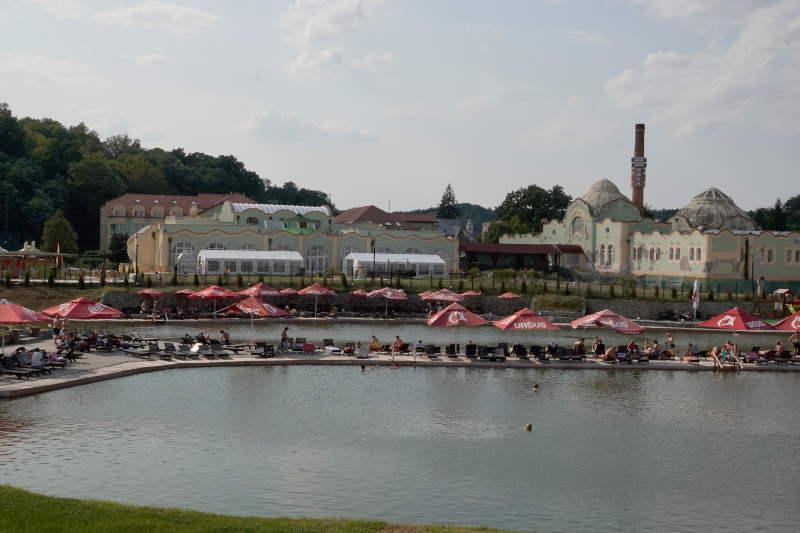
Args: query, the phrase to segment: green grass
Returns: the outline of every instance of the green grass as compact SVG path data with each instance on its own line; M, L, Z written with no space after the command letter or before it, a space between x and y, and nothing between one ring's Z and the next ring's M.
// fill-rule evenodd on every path
M68 532L91 533L134 533L138 532L159 533L205 532L226 533L240 532L287 533L467 533L481 531L500 531L482 528L472 529L459 527L395 525L379 521L237 517L174 509L135 506L103 501L82 500L50 497L7 486L0 486L0 530L4 533L55 533Z

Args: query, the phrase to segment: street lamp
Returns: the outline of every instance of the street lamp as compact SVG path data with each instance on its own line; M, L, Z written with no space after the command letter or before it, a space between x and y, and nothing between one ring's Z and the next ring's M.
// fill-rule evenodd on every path
M135 273L138 279L138 251L139 247L138 240L138 234L137 232L134 236L135 242Z

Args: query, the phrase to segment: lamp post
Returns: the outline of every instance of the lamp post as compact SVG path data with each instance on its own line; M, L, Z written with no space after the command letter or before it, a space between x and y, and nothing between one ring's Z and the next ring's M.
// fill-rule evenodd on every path
M135 274L138 280L138 251L139 247L138 240L138 234L137 232L134 236L135 242Z
M372 281L374 285L375 274L376 272L376 250L375 241L374 237L371 241L371 246L373 255L372 276Z

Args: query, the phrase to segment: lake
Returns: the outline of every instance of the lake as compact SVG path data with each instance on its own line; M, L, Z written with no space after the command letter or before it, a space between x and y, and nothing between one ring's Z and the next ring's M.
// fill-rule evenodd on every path
M796 531L800 515L800 415L800 376L795 374L515 369L307 367L273 366L181 369L127 377L0 403L0 482L57 496L108 499L129 503L188 508L237 515L374 518L396 522L469 524L547 532L646 531Z

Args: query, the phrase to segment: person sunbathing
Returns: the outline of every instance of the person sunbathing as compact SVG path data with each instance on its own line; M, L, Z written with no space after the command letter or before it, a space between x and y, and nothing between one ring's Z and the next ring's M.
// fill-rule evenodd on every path
M699 352L697 350L696 346L689 342L687 349L685 353L681 359L684 362L690 362L696 359Z
M607 361L612 361L617 359L618 348L615 346L610 346L601 357L602 358Z
M370 343L368 347L370 353L376 352L380 352L381 345L379 341L376 336L372 335Z
M586 353L585 341L584 338L578 338L575 342L573 346L574 353L577 355L585 355Z
M393 353L398 353L400 352L404 344L398 335L396 337L391 347L392 354Z

